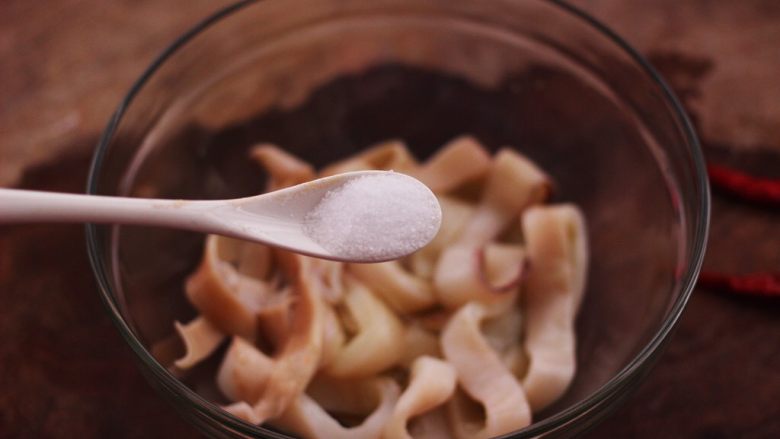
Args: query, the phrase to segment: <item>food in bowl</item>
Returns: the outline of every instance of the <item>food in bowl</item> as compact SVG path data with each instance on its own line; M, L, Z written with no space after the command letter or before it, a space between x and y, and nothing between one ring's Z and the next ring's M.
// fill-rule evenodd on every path
M581 211L572 204L546 204L552 187L550 178L531 161L509 147L490 155L473 137L463 136L450 141L425 162L419 163L401 141L388 141L316 172L312 166L272 145L258 145L250 154L269 175L268 191L343 172L376 169L405 173L423 181L438 197L443 214L441 229L430 244L404 259L374 264L348 264L306 257L266 246L217 236L208 236L200 266L185 282L186 297L200 315L188 323L174 325L187 351L170 365L175 374L188 374L211 356L222 355L216 378L217 387L228 403L217 400L227 412L254 424L263 424L306 438L492 437L520 429L532 423L532 415L546 407L564 393L576 372L574 321L585 287L588 259L585 223Z

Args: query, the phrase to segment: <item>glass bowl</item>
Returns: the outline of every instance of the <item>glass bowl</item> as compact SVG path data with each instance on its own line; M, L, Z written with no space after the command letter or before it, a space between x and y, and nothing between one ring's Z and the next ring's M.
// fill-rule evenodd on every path
M556 200L579 203L587 216L592 261L586 295L576 324L578 372L570 388L556 404L537 415L534 424L508 436L524 438L545 434L556 437L577 435L604 417L641 380L661 352L690 295L703 258L709 215L709 197L702 156L691 125L675 97L650 65L613 32L585 14L559 1L535 0L452 1L448 0L270 0L240 2L215 14L179 38L152 63L123 100L100 140L89 177L88 192L94 194L194 199L235 197L261 193L266 176L246 158L248 147L270 141L319 166L354 153L380 140L401 137L421 160L451 138L469 132L491 149L510 144L540 164L556 181ZM90 259L106 306L150 382L190 421L206 433L218 437L285 437L279 433L244 423L209 402L216 389L178 381L151 353L151 346L172 334L172 322L194 316L183 295L183 279L198 264L204 236L164 229L88 225L87 237Z

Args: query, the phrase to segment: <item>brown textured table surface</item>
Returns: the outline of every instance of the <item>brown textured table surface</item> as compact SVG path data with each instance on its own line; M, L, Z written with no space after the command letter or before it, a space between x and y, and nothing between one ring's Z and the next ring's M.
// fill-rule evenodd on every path
M194 436L198 435L155 395L136 370L130 353L106 317L89 270L81 226L1 226L0 231L0 415L0 437L132 437ZM0 4L0 186L77 192L83 190L90 151L115 104L154 54L182 30L228 1L189 0L186 9L174 1L132 0L51 0L47 1L3 0ZM709 158L764 175L780 177L780 2L773 0L577 0L573 2L602 19L645 53L673 85L695 120ZM622 437L771 438L780 436L780 300L751 300L697 290L664 356L639 389L616 413L589 433L589 437ZM759 209L716 193L706 268L731 272L780 271L780 211Z

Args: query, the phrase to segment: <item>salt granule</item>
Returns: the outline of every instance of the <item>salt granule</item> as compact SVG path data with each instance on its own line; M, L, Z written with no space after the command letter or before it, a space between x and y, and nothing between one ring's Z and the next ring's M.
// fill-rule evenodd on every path
M369 261L378 261L394 259L412 253L432 240L438 231L441 221L441 210L435 195L422 183L411 177L390 171L355 178L328 192L316 206L304 217L303 232L335 255Z

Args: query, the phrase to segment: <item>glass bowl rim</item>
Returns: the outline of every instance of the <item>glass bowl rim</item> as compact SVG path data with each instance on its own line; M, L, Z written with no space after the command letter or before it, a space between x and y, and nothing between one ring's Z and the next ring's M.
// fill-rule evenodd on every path
M504 437L532 437L549 431L574 420L603 404L642 374L665 343L674 329L693 291L703 260L707 241L710 215L710 191L700 144L692 124L678 98L657 71L640 53L608 27L584 11L561 0L539 0L550 4L590 26L624 51L648 76L662 92L672 110L672 114L683 130L689 155L692 159L699 199L698 208L701 214L693 229L690 261L680 279L681 293L669 309L666 318L650 340L633 359L608 381L590 395L560 412ZM167 391L174 391L185 395L194 409L244 434L260 433L283 438L272 431L248 424L222 410L187 387L169 373L142 345L120 313L118 304L113 300L111 283L100 256L101 252L97 225L86 224L86 242L90 264L101 294L101 298L114 324L149 372L162 381ZM216 23L250 5L265 0L240 0L215 12L182 34L160 53L132 85L111 117L98 142L89 169L86 193L97 194L100 175L106 154L123 115L138 93L157 70L184 45Z

